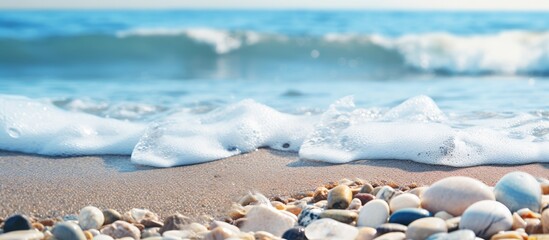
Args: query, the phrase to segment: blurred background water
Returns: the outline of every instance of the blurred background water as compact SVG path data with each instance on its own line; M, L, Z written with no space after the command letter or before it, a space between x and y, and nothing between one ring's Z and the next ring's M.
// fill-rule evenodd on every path
M354 94L357 106L390 108L408 98L422 94L431 96L443 111L464 114L478 113L483 116L487 113L547 112L549 108L549 21L545 12L454 12L340 11L195 10L69 11L5 11L0 11L0 94L20 95L47 100L64 109L87 112L101 116L141 121L147 121L175 110L186 109L201 113L247 98L251 98L281 111L300 114L323 112L335 99Z

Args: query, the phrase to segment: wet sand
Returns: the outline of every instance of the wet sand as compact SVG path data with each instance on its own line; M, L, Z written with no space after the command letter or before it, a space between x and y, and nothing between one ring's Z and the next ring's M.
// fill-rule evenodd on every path
M338 165L299 160L296 154L263 149L255 152L208 163L195 165L162 169L131 164L129 156L102 156L54 158L9 152L0 152L0 217L6 217L15 213L21 213L41 217L53 217L77 213L83 206L92 205L102 208L114 208L122 213L134 207L147 208L163 216L178 212L196 219L204 215L220 218L224 216L230 204L248 191L258 191L268 196L290 195L311 190L318 186L344 178L358 177L368 181L392 181L400 184L417 183L421 185L430 184L439 179L449 176L461 175L473 177L492 185L506 173L519 170L528 172L532 175L549 178L549 164L533 164L514 166L482 166L466 168L458 168L422 164L409 161L387 160L364 160Z

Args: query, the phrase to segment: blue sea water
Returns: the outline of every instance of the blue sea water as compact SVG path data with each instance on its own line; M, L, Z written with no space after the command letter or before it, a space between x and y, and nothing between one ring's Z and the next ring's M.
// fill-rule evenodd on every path
M216 160L263 147L299 152L301 158L335 162L345 162L363 158L412 160L426 163L465 166L491 163L512 164L549 160L549 19L546 12L407 12L373 11L166 10L96 11L4 11L0 12L0 149L50 155L127 154L137 163L164 167Z

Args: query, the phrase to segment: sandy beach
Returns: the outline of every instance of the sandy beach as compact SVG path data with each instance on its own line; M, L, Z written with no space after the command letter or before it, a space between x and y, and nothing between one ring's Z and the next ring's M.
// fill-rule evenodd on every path
M83 206L92 205L102 208L111 208L124 212L132 208L147 208L163 217L176 212L198 219L205 215L220 218L224 217L230 204L248 191L258 191L268 196L289 195L311 190L320 185L341 179L358 177L371 182L382 181L392 181L399 184L405 184L415 182L421 185L428 184L445 177L459 175L470 176L492 185L505 174L512 171L524 171L536 176L549 177L549 164L533 164L514 166L482 166L466 168L457 168L421 164L408 161L386 160L363 160L341 165L335 165L299 160L296 154L263 149L255 152L208 163L188 166L162 169L131 164L129 156L102 156L54 158L10 152L0 152L0 216L6 217L15 213L21 213L39 217L53 217L77 213Z

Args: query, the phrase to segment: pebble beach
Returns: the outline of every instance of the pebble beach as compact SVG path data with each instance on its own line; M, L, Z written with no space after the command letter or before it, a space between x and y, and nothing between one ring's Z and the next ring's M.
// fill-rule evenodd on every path
M211 163L164 169L158 169L125 163L123 156L67 158L51 158L6 152L2 152L0 159L2 166L0 200L2 239L260 239L547 239L549 231L549 210L545 210L549 200L549 182L546 178L546 164L534 164L515 166L481 166L469 168L455 168L398 161L375 161L363 160L350 164L334 165L299 160L295 154L262 149L255 152ZM24 166L28 170L14 174L9 168ZM243 172L242 161L250 163L249 168ZM73 165L70 161L85 163L85 167Z

